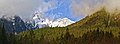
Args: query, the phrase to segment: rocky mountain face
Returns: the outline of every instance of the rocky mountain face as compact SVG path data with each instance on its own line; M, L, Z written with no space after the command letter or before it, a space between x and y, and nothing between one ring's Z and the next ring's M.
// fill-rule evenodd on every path
M3 24L5 29L6 29L7 32L18 32L25 31L27 28L23 20L18 16L6 17L8 16L2 16L4 17L0 18L0 20Z

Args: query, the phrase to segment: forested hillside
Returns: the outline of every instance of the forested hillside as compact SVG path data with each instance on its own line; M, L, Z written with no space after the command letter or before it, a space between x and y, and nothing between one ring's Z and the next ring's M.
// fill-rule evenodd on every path
M58 27L52 28L48 27L34 30L30 30L22 32L16 35L15 36L14 32L10 34L6 33L5 34L4 28L4 24L3 26L1 22L0 32L1 30L0 35L0 44L119 44L120 42L119 43L120 39L120 13L118 12L119 13L114 13L112 14L108 12L107 12L104 8L96 12L91 15L90 15L75 23L66 27Z

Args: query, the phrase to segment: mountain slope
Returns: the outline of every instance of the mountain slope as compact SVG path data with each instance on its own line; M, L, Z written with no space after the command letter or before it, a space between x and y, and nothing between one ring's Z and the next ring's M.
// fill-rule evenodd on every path
M0 18L0 21L4 23L3 24L7 32L14 32L12 31L16 32L20 32L26 29L27 29L24 22L19 16L15 16L11 17L3 16L4 17Z
M108 12L107 12L104 8L96 12L91 15L88 16L77 22L73 24L68 26L70 28L78 27L78 28L82 27L80 28L85 27L106 27L111 26L116 27L114 26L120 26L120 25L118 25L117 21L118 23L120 20L119 15L120 17L120 14L114 14L116 13L112 14L111 14ZM116 20L115 21L115 19L116 19Z
M18 38L21 38L17 40L19 40L18 43L22 43L24 44L24 43L28 44L30 43L34 43L36 44L36 43L40 44L38 43L47 44L81 44L79 43L84 44L108 44L106 43L111 44L115 43L118 44L120 43L119 40L120 42L120 22L119 24L120 20L120 13L116 13L118 14L114 13L112 14L108 12L107 12L104 8L96 12L91 15L88 16L81 20L66 27L50 27L42 28L34 30L30 30L22 32L18 35ZM61 22L61 20L56 20L56 21L60 22L59 21ZM32 41L34 42L29 42ZM47 21L49 21L48 19Z
M71 23L69 19L67 18L61 18L54 21L52 21L48 19L41 18L37 16L33 17L34 20L32 21L34 22L35 19L35 23L32 24L36 24L36 26L39 25L44 24L48 26L52 26L53 25L49 25L52 24L56 27L53 27L47 27L33 30L29 30L18 33L20 34L14 35L13 33L13 36L5 36L5 37L1 35L4 35L4 33L1 33L5 31L0 32L1 37L0 38L1 39L4 41L4 40L8 40L10 42L6 42L6 41L4 42L11 44L9 43L14 44L12 43L19 44L81 44L79 43L84 44L112 44L116 43L114 44L119 44L120 38L120 12L116 13L116 12L112 14L108 12L104 9L102 9L96 12L91 15L88 16L81 20L66 27L57 27L56 26L63 26L60 24L64 24L63 25ZM4 25L3 27L0 27L0 30L3 30L4 29ZM19 23L22 21L18 22L20 21L18 20L15 21ZM5 39L6 37L8 39ZM32 22L27 22L30 23ZM11 39L8 38L10 37ZM4 39L2 39L3 37ZM14 20L14 17L13 18ZM58 25L59 24L61 25Z
M10 16L12 17L8 16L2 16L4 17L0 18L0 20L3 24L7 33L11 33L15 32L19 33L20 32L25 31L29 29L33 29L32 23L25 22L18 16ZM35 29L35 28L34 27L34 29Z

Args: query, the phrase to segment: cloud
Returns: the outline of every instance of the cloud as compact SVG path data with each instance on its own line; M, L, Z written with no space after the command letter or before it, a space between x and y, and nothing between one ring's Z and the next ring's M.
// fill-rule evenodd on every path
M54 9L56 6L55 0L50 0L52 1L45 2L41 2L41 3L38 10L37 11L44 13L50 10L50 9Z
M42 2L42 3L39 7L39 9L35 12L40 13L41 16L45 17L46 17L52 20L55 19L55 16L59 17L59 15L54 13L55 11L53 10L58 9L58 7L62 5L65 0L59 0L61 1L55 0L48 0L44 2ZM42 14L43 15L41 15L41 14Z
M35 13L36 12L40 13L39 14L39 15L44 16L47 11L51 11L57 8L57 6L61 4L61 2L62 4L64 0L59 0L61 1L55 0L0 0L0 17L4 16L2 15L12 16L17 15L21 17L23 18L21 19L27 19L25 18L30 19L31 19L31 18ZM54 15L49 15L52 16ZM60 2L60 3L59 4L59 2Z
M105 5L108 11L111 12L115 12L113 11L117 9L120 10L120 6L119 3L120 5L120 0L106 0L106 1Z
M43 13L47 11L48 11L49 8L52 8L56 6L55 0L50 0L46 2L45 0L0 0L0 17L4 16L2 15L12 16L17 15L23 18L28 18L32 16L33 16L34 12L38 11Z
M105 7L108 12L115 12L113 11L117 9L120 10L120 6L119 3L120 5L120 0L82 0L76 1L78 0L73 0L71 4L71 9L74 15L79 16L83 15L84 16L89 15L102 8Z
M14 15L18 15L23 17L27 17L31 15L36 9L40 4L40 2L43 0L0 0L0 16L5 15L11 16Z

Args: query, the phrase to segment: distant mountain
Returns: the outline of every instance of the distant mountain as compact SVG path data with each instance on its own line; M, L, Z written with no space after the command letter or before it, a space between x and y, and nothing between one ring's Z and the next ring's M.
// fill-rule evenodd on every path
M17 33L28 30L31 29L29 30L34 29L46 27L64 27L69 25L75 22L70 20L71 19L65 18L61 18L54 20L50 20L47 18L45 18L41 16L39 15L41 14L35 13L31 20L27 20L23 21L19 16L4 16L1 18L0 19L0 20L4 25L6 31L9 32L17 32Z
M73 23L74 23L76 22L69 20L71 19L65 18L61 18L59 19L58 19L54 21L53 22L51 25L53 27L65 27Z
M39 28L48 27L64 27L69 25L73 23L75 22L70 20L71 19L65 18L60 18L55 20L51 20L47 18L43 18L39 15L41 14L35 14L33 17L33 21L35 22L35 26L38 26Z
M27 26L32 24L28 23L30 24L24 22L19 16L11 16L13 17L7 16L2 16L4 17L0 18L0 20L3 24L5 28L6 32L19 32L24 31L30 28L27 28L30 26Z

